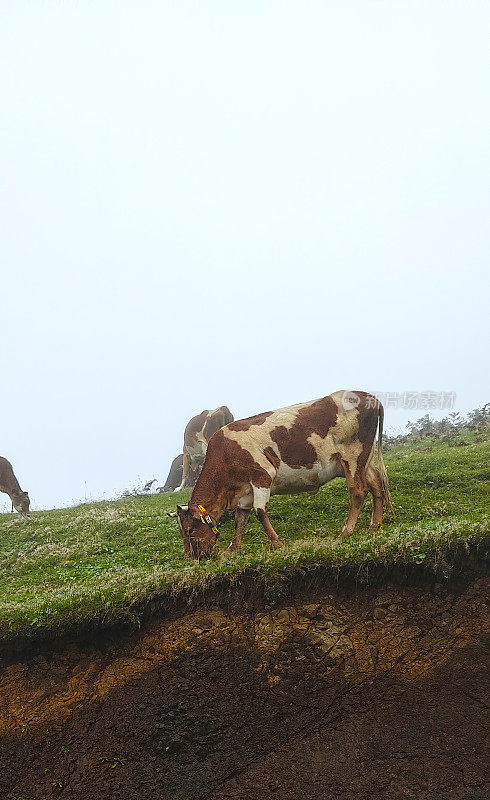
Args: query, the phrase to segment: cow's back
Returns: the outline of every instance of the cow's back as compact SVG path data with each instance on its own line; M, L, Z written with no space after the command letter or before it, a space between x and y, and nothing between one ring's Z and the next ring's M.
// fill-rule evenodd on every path
M197 440L208 442L215 433L234 419L233 415L229 409L224 405L213 410L205 410L191 419L186 426L184 433L184 444L192 444Z
M203 428L203 438L208 442L216 432L228 424L233 422L234 418L230 410L226 406L222 406L209 413Z
M342 462L355 472L357 461L365 446L358 436L366 412L368 395L364 392L351 393L340 391L323 398L267 412L229 424L222 429L224 440L229 442L230 453L239 445L247 459L252 459L255 466L267 472L273 481L272 493L312 490L343 473ZM359 401L358 407L346 401L346 396L356 396ZM377 410L373 410L368 416L376 420ZM370 450L374 437L374 433L369 444Z
M4 486L10 488L13 481L14 477L13 469L11 463L5 458L0 456L0 487Z

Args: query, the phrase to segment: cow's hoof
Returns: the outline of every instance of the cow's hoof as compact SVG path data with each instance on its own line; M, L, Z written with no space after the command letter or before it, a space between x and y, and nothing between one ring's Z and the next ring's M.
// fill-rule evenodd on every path
M270 543L273 549L278 549L282 547L284 547L284 543L278 539Z

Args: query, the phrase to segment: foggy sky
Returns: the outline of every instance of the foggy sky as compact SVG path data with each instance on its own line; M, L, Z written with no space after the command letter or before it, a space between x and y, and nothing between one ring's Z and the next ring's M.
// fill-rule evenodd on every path
M488 370L489 132L488 2L253 2L0 2L0 150L1 366L2 385L0 454L9 459L35 510L113 495L155 476L163 484L172 458L181 450L184 423L201 410L227 403L237 418L326 395L341 388L398 392L455 391L457 411L465 412L490 400ZM393 431L426 412L389 409L384 423ZM0 495L0 511L11 507L7 495Z

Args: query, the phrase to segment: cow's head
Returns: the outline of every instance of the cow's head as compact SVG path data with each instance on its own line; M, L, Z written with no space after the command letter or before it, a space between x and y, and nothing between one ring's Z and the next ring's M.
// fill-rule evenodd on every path
M17 512L24 516L29 516L30 501L28 493L23 491L20 491L12 494L12 502L13 506Z
M198 510L194 510L186 506L177 506L177 514L179 527L183 542L186 556L197 560L207 558L210 556L217 542L217 535L202 521L201 516Z

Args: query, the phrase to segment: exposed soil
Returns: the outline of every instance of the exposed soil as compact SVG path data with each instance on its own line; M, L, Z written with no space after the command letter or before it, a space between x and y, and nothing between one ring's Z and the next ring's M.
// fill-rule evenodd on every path
M83 800L191 800L205 797L214 800L303 800L350 799L482 800L489 796L484 747L486 692L485 636L488 632L484 595L486 579L474 574L455 585L396 586L392 584L356 592L353 588L320 587L308 597L300 593L281 606L235 609L212 605L148 624L140 633L104 644L76 645L22 659L2 668L0 684L0 797L4 800L59 798Z

